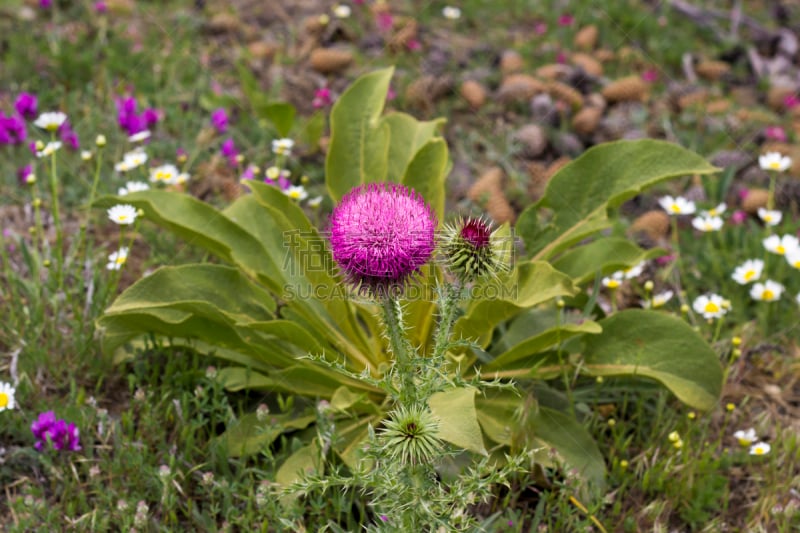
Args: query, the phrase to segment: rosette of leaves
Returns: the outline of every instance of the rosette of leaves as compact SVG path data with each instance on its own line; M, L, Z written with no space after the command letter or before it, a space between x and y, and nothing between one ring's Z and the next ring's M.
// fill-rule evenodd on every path
M521 215L517 229L531 255L485 282L484 295L461 303L452 338L470 340L471 348L459 342L447 355L453 387L429 394L429 409L438 420L438 437L457 448L477 453L543 449L556 450L562 461L599 486L604 480L604 459L556 380L565 370L587 376L621 376L658 382L694 409L710 409L721 390L722 371L715 353L684 321L653 311L629 310L603 318L581 288L596 278L653 256L624 239L594 236L611 225L613 210L643 188L674 177L715 172L702 158L674 144L646 140L618 142L594 147L553 176L541 201ZM273 186L252 182L251 191L221 211L183 194L154 190L128 194L124 200L142 210L145 219L212 253L220 262L162 267L125 290L98 321L104 352L123 359L148 339L203 352L221 359L217 377L232 391L252 389L327 400L337 417L333 451L346 465L355 465L371 427L380 427L394 407L391 399L376 383L392 364L375 305L342 297L345 289L322 236L296 204ZM401 182L420 193L444 221L445 179L450 167L446 142L439 134L444 121L421 122L403 113L382 113L393 69L369 73L356 80L331 109L331 142L326 162L326 185L335 202L354 187L369 182ZM251 453L271 444L281 433L293 432L308 439L281 467L277 481L290 484L309 466L322 469L311 404L307 410L258 420L255 414L243 417L223 435L234 453ZM432 299L420 298L403 302L410 342L429 355L438 314ZM565 298L587 305L581 321L557 323L555 300ZM425 266L419 283L430 295L445 277L438 265ZM517 393L502 388L476 395L484 381L515 380ZM120 201L110 196L97 202L104 208ZM498 230L511 238L511 229L506 225Z

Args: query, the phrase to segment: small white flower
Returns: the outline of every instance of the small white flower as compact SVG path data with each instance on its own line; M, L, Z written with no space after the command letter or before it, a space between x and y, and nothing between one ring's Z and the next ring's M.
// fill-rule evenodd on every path
M671 215L683 215L694 214L696 210L694 202L692 202L682 197L665 196L660 199L659 203L663 209L664 209Z
M771 446L767 443L763 442L758 442L750 447L749 454L759 456L768 454L771 450Z
M698 314L702 314L703 318L710 319L719 318L726 314L730 306L722 297L716 294L709 294L700 296L693 301L693 308Z
M671 300L674 294L672 290L666 290L666 291L653 295L652 300L652 308L658 308L663 306Z
M759 164L761 169L782 172L791 167L793 161L788 156L784 156L777 152L769 152L759 157Z
M15 389L12 385L8 383L0 382L0 411L8 409L15 409Z
M751 259L746 261L735 269L732 275L732 279L741 285L744 285L754 281L760 278L764 267L764 261L759 259Z
M120 225L128 225L133 224L137 216L137 211L134 206L127 204L118 204L108 209L107 212L110 220Z
M641 275L647 262L643 261L627 269L622 270L623 275L625 279L633 279Z
M765 283L755 283L751 289L750 294L753 299L760 301L772 302L779 300L785 287L781 284L772 280L766 280Z
M122 247L118 251L112 252L108 257L107 270L119 270L126 261L128 256L129 249L126 247Z
M173 184L177 185L181 185L186 183L190 179L190 175L186 172L182 172L177 175L173 183Z
M603 286L611 289L615 289L619 287L625 279L625 275L623 271L616 271L609 276L602 279L601 282Z
M150 181L154 183L161 182L167 184L173 184L179 175L179 171L177 167L171 164L166 164L150 169Z
M763 244L766 250L772 253L780 255L784 255L798 249L800 245L798 238L789 234L787 234L782 236L772 235L763 240Z
M725 202L719 204L715 207L708 210L701 211L701 215L711 217L718 217L722 215L726 210L727 206Z
M47 112L40 114L34 122L34 125L51 132L56 131L62 126L67 119L66 113L58 112Z
M125 162L124 160L120 162L115 164L114 168L116 172L118 172L123 173L128 171L131 169L129 165L126 161Z
M86 150L82 150L84 151L81 151L81 158L83 161L87 161L91 160L93 155L91 151Z
M272 167L268 167L265 171L265 175L268 179L272 180L276 180L280 177L281 173L281 171L278 167L274 166L270 166Z
M136 192L147 190L150 188L147 183L141 182L128 181L124 187L119 188L118 193L120 196Z
M115 170L122 172L126 172L145 164L148 159L147 153L142 150L134 150L123 155L123 161L115 165Z
M128 137L128 141L134 143L143 141L151 137L151 132L148 130L143 130Z
M303 186L291 186L282 192L291 198L296 200L301 201L307 198L308 194Z
M692 224L694 228L700 231L707 232L717 231L721 229L723 225L723 221L721 217L717 216L700 216L692 219Z
M776 226L781 222L782 218L782 212L777 210L770 210L763 208L758 208L758 214L759 218L768 226Z
M338 4L333 7L332 11L335 16L340 19L349 18L351 15L351 9L348 5L342 4Z
M789 264L791 266L796 269L800 269L800 249L795 249L797 250L792 250L786 253L785 256L786 260Z
M40 158L49 156L51 155L62 147L62 143L59 141L51 141L46 144L41 150L36 152L36 156Z
M750 445L757 440L757 435L755 429L751 428L745 430L740 430L736 431L733 435L737 440L740 446L745 447Z
M307 205L313 208L316 208L320 206L323 199L321 195L308 200Z
M271 144L273 153L277 155L283 155L287 157L291 155L291 151L294 145L294 141L288 138L274 139Z
M458 7L450 6L445 6L442 11L444 17L450 20L458 20L461 16L461 11Z

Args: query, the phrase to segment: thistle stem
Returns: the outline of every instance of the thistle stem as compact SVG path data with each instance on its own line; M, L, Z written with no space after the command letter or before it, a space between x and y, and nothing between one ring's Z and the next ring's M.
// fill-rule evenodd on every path
M444 359L450 339L451 331L455 320L459 302L463 296L462 286L458 281L451 284L446 284L439 288L439 303L440 317L434 339L433 364L436 365Z
M386 297L383 303L384 317L387 334L389 338L390 348L395 359L397 372L400 378L399 401L400 405L411 405L416 402L416 390L414 384L414 363L412 359L414 351L405 335L403 323L401 302L391 297Z

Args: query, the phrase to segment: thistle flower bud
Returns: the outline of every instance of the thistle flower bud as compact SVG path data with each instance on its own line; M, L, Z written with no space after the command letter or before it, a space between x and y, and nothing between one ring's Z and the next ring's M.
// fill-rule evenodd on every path
M430 463L441 453L442 443L437 435L439 427L438 421L426 407L416 405L409 407L401 406L391 413L389 419L384 422L384 427L381 433L383 445L390 456L400 461L404 464L419 464Z
M505 268L504 254L496 236L496 232L492 232L490 224L482 219L469 218L465 220L459 220L454 224L445 227L442 248L447 269L463 282L474 281L487 275L494 275Z

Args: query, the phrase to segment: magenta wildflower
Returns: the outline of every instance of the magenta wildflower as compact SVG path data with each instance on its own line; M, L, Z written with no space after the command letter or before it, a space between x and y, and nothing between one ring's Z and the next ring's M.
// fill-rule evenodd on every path
M17 174L19 181L21 185L27 185L29 182L29 177L33 175L32 165L29 164L17 170Z
M538 22L534 23L533 30L536 35L543 35L547 32L547 28L548 28L546 23L542 21L536 21Z
M107 3L104 1L96 1L94 4L94 10L99 14L103 14L107 12Z
M434 232L437 226L436 216L420 194L402 185L389 183L375 183L357 187L344 196L330 217L330 240L334 259L343 271L347 280L357 286L360 291L379 296L402 290L405 283L429 260L434 248Z
M225 134L227 131L229 122L229 118L224 108L218 108L212 112L211 117L211 122L214 128L221 134Z
M785 97L783 102L785 107L791 109L799 105L800 105L800 97L795 94L790 94Z
M736 210L731 214L730 221L733 225L739 225L743 224L746 220L748 216L746 212L742 210Z
M656 258L655 260L658 266L664 266L669 264L673 261L674 261L676 256L673 254L668 254L670 255L661 256Z
M247 180L251 180L255 178L255 173L257 168L253 165L248 165L240 177L240 180L244 179Z
M230 165L233 166L237 166L238 162L237 159L239 155L239 151L236 147L232 138L228 138L222 143L220 148L221 154L227 158Z
M566 64L567 62L567 57L566 55L563 51L559 51L556 56L556 62L559 64Z
M24 120L18 115L7 116L0 112L0 144L22 144L27 138L27 130Z
M386 515L383 514L379 516L380 520L384 522L388 522L389 519L388 518Z
M118 120L119 126L123 129L131 136L141 132L155 125L159 119L159 115L157 110L153 108L147 108L141 114L137 113L137 104L134 97L126 97L116 99L116 104L118 112Z
M411 39L407 41L406 46L408 50L413 52L421 50L422 46L421 42L419 40L415 39Z
M333 101L330 89L326 87L324 87L316 90L312 103L313 107L316 109L327 107L331 105Z
M15 101L14 106L18 114L27 119L35 118L37 114L38 101L36 96L30 93L21 92Z
M45 9L52 7L52 0L39 0L39 4L40 8Z
M395 99L397 95L396 91L395 90L392 86L390 86L387 92L386 101L391 101Z
M572 25L574 21L574 17L570 14L562 14L558 19L558 25L563 27L570 26Z
M74 423L68 423L62 419L56 419L54 411L48 411L40 414L38 418L31 424L31 430L37 440L35 444L35 448L41 451L45 446L49 442L55 450L79 451L81 448L79 440L79 430Z
M383 10L376 14L376 23L379 31L383 32L387 32L391 30L393 26L393 16L389 11Z
M778 126L769 126L764 129L764 134L767 139L780 142L787 142L788 138L785 131L782 127Z
M67 146L73 150L77 150L80 148L80 144L79 139L76 132L72 129L68 122L65 121L59 129L59 133L61 141Z
M651 68L644 71L641 76L643 80L649 83L653 83L658 80L658 72L656 68Z

